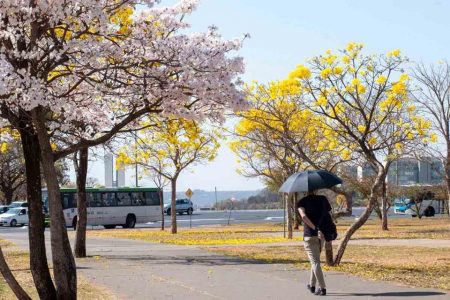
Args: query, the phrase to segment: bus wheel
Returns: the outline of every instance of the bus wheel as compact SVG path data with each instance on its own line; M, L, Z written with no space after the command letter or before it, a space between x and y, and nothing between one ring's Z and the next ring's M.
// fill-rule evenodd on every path
M424 212L424 215L427 217L433 217L435 214L435 209L431 206L430 206L426 208Z
M17 222L14 218L12 221L11 219L10 226L12 227L16 227L17 226Z
M74 217L73 221L72 222L72 226L74 230L76 230L77 224L77 217Z
M133 214L129 214L126 219L125 229L126 228L134 228L136 223L136 218Z
M104 228L107 229L112 229L116 228L116 225L104 225Z
M190 207L187 211L188 216L189 215L192 215L193 211L192 207L191 209Z

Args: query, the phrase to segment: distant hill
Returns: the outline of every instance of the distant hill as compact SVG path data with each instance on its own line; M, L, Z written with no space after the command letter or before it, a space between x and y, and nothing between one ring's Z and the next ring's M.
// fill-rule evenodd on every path
M215 191L193 190L192 202L194 203L194 206L203 207L211 207L215 204L216 200ZM237 200L243 200L248 198L248 197L257 195L261 191L257 190L251 191L217 191L217 201L219 202L223 200L229 199L233 197ZM164 203L169 203L171 198L171 192L164 192ZM177 192L177 198L186 198L185 191Z

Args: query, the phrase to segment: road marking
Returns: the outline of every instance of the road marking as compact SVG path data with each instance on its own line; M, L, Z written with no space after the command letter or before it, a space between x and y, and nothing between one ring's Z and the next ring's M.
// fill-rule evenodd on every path
M267 217L263 220L269 220L280 219L284 219L284 217Z
M228 218L220 218L218 219L194 219L190 220L193 222L211 221L228 221ZM189 219L177 219L177 222L190 222L190 221ZM145 223L149 225L150 225L158 223L162 223L162 221L159 221L155 222L151 222ZM230 221L236 221L236 219L232 218L231 217ZM170 222L170 220L166 220L166 224L168 222Z
M217 219L192 219L192 222L207 221L226 221L229 219L227 218L219 218ZM177 222L188 222L191 220L181 219L182 220L178 219L177 218ZM236 219L231 218L230 221L234 221ZM160 222L162 221L157 221Z

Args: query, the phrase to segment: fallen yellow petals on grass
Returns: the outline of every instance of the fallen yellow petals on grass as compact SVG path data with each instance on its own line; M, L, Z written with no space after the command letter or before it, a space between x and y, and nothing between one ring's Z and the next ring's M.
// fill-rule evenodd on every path
M301 241L302 237L296 237L290 241L283 237L278 226L257 226L253 227L249 226L209 228L201 229L180 229L177 234L171 234L170 231L161 231L157 229L106 230L104 231L89 231L88 234L92 236L124 238L159 243L163 243L181 245L245 245L252 244L279 243L291 241Z
M410 247L398 246L365 246L349 245L340 266L331 267L323 265L324 271L339 271L373 280L381 280L402 283L411 286L450 290L450 253L447 248ZM270 246L260 245L255 246L215 247L205 247L206 250L221 254L248 259L254 259L274 263L281 263L292 264L301 269L309 269L310 265L305 251L299 251L299 246Z

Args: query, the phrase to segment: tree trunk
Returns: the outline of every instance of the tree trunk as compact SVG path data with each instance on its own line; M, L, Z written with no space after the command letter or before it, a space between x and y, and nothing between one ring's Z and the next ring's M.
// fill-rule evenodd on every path
M294 195L293 211L294 219L294 228L295 230L299 230L300 222L300 216L298 210L297 201L298 203L298 197L296 192Z
M177 226L176 213L177 215L176 208L176 183L177 179L175 178L174 177L171 181L171 193L172 191L171 200L171 232L172 234L176 234L177 232Z
M14 193L12 189L10 188L3 188L2 191L4 198L4 205L10 205L13 201L14 197Z
M33 111L33 121L35 125L39 142L42 167L45 180L47 185L49 200L49 209L51 221L51 240L52 256L57 299L76 299L77 293L76 265L71 249L67 233L61 200L60 196L60 192L50 140L41 112L38 108Z
M36 135L30 125L24 122L18 126L20 133L25 162L26 187L27 193L27 199L29 207L29 227L28 231L29 237L30 261L30 267L34 282L40 299L56 299L56 291L51 278L47 260L46 251L44 229L45 231L42 203L42 192L39 155L37 155L40 151L38 140Z
M370 215L376 202L377 194L380 188L382 183L385 179L385 174L378 172L379 173L373 185L372 184L371 192L368 205L362 215L349 227L345 233L343 238L338 248L336 256L334 260L334 265L339 265L344 253L349 240L354 233L366 222Z
M450 176L446 176L446 183L448 199L447 204L447 213L450 218Z
M1 246L0 247L0 271L8 285L14 293L18 299L22 300L22 299L26 300L30 299L31 300L31 298L23 289L17 281L8 266L2 251Z
M86 186L87 173L88 165L88 148L84 148L79 151L79 161L74 161L75 168L76 172L77 196L77 221L76 232L75 247L74 252L76 257L81 258L86 257L86 237L87 215L87 209Z
M287 221L288 233L288 239L292 239L293 237L293 212L292 214L293 208L292 202L293 197L292 195L288 195L287 198L287 215L288 223Z
M325 244L326 263L329 266L333 266L334 264L333 258L333 254L332 241L326 241Z
M161 230L164 231L165 224L164 211L164 205L163 196L163 192L162 187L159 192L160 202L161 214L162 218L161 225Z
M374 210L379 220L382 220L383 218L382 212L382 208L380 207L379 200L377 199L375 204L374 206Z
M386 184L384 181L382 184L382 198L381 196L382 204L382 230L386 231L387 229L388 231L388 216L387 193L387 189Z

